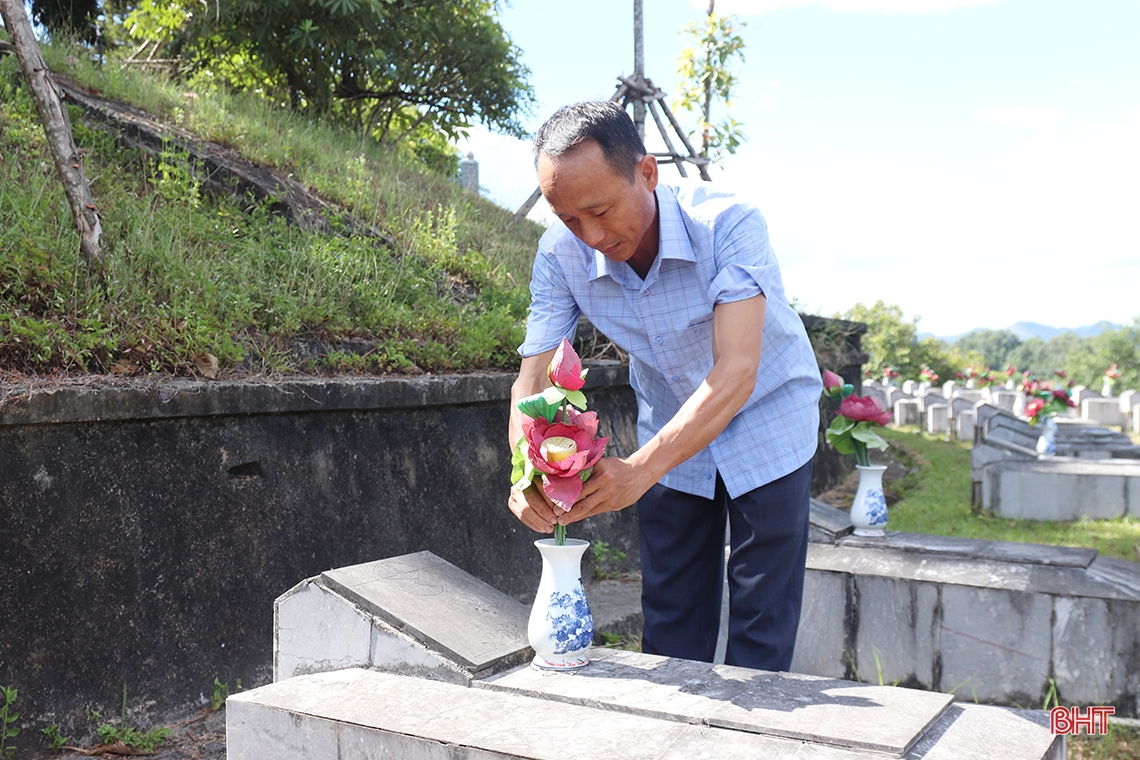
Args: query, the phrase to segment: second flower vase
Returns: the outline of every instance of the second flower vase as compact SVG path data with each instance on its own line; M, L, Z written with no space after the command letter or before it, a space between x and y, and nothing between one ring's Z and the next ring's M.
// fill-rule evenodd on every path
M563 545L558 545L553 538L534 541L542 556L542 572L535 600L528 622L528 641L536 653L532 663L535 667L553 670L573 670L590 664L587 654L594 635L593 621L581 579L581 559L590 542L578 539L567 539Z
M886 469L886 465L855 466L860 475L858 488L850 512L850 518L855 528L854 534L860 536L882 537L888 521L887 508L882 485L882 476Z

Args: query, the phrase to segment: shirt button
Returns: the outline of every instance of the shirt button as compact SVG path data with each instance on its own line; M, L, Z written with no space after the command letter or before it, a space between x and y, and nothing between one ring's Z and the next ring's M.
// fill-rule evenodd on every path
M673 375L671 379L675 382L679 381L679 376L675 375Z
M658 335L655 339L655 340L658 344L662 344L663 342L663 337L659 336Z

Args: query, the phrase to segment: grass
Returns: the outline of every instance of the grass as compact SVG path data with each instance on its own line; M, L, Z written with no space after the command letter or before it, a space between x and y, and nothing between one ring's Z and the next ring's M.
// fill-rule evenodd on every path
M1093 548L1105 556L1135 561L1140 559L1137 548L1140 544L1140 519L1126 517L1110 520L1081 520L1070 522L1019 520L1006 519L971 507L970 443L963 441L952 441L906 429L883 429L882 433L892 446L894 456L902 458L910 470L907 476L894 484L900 495L899 501L891 506L889 520L890 529L908 532L1061 546Z
M1068 737L1068 760L1140 760L1140 730L1129 728L1110 722L1108 733L1102 736L1089 736L1084 734Z
M73 132L102 215L107 264L91 273L78 258L76 235L30 98L18 75L15 57L0 58L0 252L0 367L22 373L196 374L215 357L223 376L342 372L410 373L516 368L528 298L524 285L540 229L528 223L505 232L509 213L422 168L406 155L361 142L353 133L301 118L260 99L204 89L187 99L185 87L109 64L101 69L50 47L44 50L52 65L91 85L290 173L310 187L391 234L397 244L390 250L368 239L304 232L262 209L206 193L184 156L170 149L155 157L119 148L109 135L86 126L72 109ZM317 343L325 350L301 350Z

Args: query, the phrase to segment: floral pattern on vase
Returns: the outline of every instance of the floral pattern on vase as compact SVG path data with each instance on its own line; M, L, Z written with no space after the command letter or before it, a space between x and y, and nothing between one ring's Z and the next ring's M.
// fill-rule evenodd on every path
M551 594L547 607L547 618L551 625L551 638L555 643L554 654L562 655L586 649L591 644L593 637L593 626L592 615L579 578L579 586L566 593L556 591Z
M874 465L866 466L858 465L857 469L860 475L859 485L851 509L850 518L855 528L854 535L879 537L885 535L884 530L888 521L888 512L882 485L882 476L886 469L886 465Z

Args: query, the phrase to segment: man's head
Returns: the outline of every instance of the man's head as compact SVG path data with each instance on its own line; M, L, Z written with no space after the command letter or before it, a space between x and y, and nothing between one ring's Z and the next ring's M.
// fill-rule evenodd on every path
M632 179L638 163L646 154L644 144L634 124L623 107L613 101L590 101L564 106L556 111L540 128L535 138L533 147L537 166L538 158L543 154L556 159L581 144L591 140L597 142L607 161L617 174Z
M536 165L540 188L553 211L582 242L616 262L627 261L643 278L656 257L658 237L655 188L658 180L656 159L646 152L631 120L619 105L607 102L577 104L562 108L540 129L535 141Z

